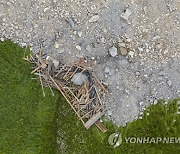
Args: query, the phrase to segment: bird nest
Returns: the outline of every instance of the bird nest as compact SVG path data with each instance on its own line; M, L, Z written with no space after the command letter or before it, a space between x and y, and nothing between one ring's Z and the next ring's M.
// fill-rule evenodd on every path
M107 86L98 79L95 75L92 68L86 66L82 63L77 62L69 64L64 63L56 59L46 55L40 52L31 57L31 62L35 64L34 69L31 73L38 75L42 86L43 93L45 96L44 90L44 86L49 87L53 95L54 95L52 88L56 88L64 97L74 111L75 113L82 122L84 126L88 129L94 124L101 130L104 132L108 131L100 121L101 116L103 116L106 110L106 100L108 92L107 90Z

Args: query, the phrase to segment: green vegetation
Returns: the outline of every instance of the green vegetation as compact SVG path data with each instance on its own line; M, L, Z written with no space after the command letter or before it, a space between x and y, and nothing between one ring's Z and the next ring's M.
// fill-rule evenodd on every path
M180 114L177 114L177 100L170 101L166 108L162 100L156 105L152 105L146 110L142 120L139 119L130 123L128 123L126 127L116 127L104 117L103 119L106 120L105 124L109 130L105 135L94 126L88 130L85 129L72 110L62 97L58 98L58 92L55 90L55 97L52 97L49 89L45 88L46 97L43 97L41 87L38 80L31 80L34 76L30 74L32 65L22 59L24 55L28 50L21 48L9 41L6 41L0 44L0 154L55 154L56 152L59 154L125 154L139 154L143 153L148 154L173 154L180 153L180 144L165 144L161 143L157 144L139 144L125 143L124 137L180 137ZM122 144L118 147L114 149L108 144L108 136L114 132L117 131L121 133L123 138ZM56 144L56 136L57 140L58 144Z
M167 144L163 143L155 144L154 143L148 144L139 144L125 143L125 137L180 137L180 114L177 114L177 100L169 101L169 104L167 106L163 105L163 101L161 101L156 105L151 105L145 112L142 120L139 119L130 123L128 123L126 127L116 127L110 122L105 122L105 124L109 129L108 133L103 134L94 126L88 130L85 130L74 114L69 107L68 104L63 101L58 105L59 109L58 116L58 125L59 133L58 137L59 143L59 153L65 153L72 154L70 153L85 154L120 154L143 154L141 153L150 154L156 154L154 153L163 154L171 154L180 153L180 144ZM120 131L123 137L123 143L118 147L114 149L109 146L108 141L108 136L116 131Z
M9 41L5 41L4 43L0 43L0 153L9 154L32 154L47 153L51 154L55 153L56 147L56 129L55 125L56 117L56 109L58 94L56 93L55 97L52 97L49 89L47 88L45 91L46 95L45 99L42 94L42 90L40 84L38 80L31 80L31 78L35 76L30 75L31 69L31 64L23 60L24 53L29 51L21 48Z

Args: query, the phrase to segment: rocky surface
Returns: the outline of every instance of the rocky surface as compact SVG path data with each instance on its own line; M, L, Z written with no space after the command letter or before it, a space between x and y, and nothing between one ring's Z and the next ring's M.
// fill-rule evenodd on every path
M96 61L94 68L98 77L103 81L109 85L110 95L107 104L108 109L107 116L119 125L124 125L128 122L142 115L144 108L151 103L157 103L157 99L166 99L180 97L180 79L179 81L180 72L180 4L179 0L143 0L141 1L129 0L43 0L0 0L0 40L10 39L22 46L22 47L29 46L33 52L38 52L41 48L45 53L52 54L56 57L72 62L80 58Z

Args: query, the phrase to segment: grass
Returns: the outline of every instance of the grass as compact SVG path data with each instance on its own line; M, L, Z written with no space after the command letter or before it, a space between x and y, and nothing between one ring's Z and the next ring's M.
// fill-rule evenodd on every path
M163 154L169 154L180 153L180 144L165 144L161 143L157 144L141 144L139 143L135 144L129 143L125 143L125 137L180 137L180 114L177 114L177 100L169 101L167 107L163 105L163 101L161 101L156 105L151 105L145 112L142 120L139 119L130 123L128 123L126 127L116 127L109 121L105 122L105 124L109 130L107 133L103 134L95 127L90 128L89 130L85 130L74 114L69 107L68 104L63 101L58 105L59 109L58 116L59 117L58 122L58 126L59 132L58 137L59 147L59 153L76 154L110 154L139 154L143 153L148 154L156 154L154 153ZM122 145L114 149L109 146L108 141L108 136L116 131L121 132L123 140ZM149 113L149 115L146 114Z
M169 154L180 153L180 148L179 144L165 144L161 143L157 144L139 144L125 143L124 137L180 137L180 114L177 114L177 100L169 101L167 107L163 105L163 101L160 101L158 104L149 106L145 112L142 120L139 119L130 123L128 123L126 127L117 127L113 125L111 121L106 121L105 124L109 130L105 135L94 126L88 130L84 128L70 107L63 98L58 96L59 95L57 91L55 91L55 97L52 97L49 88L45 89L46 97L44 98L42 94L42 90L38 80L31 80L33 76L30 74L31 70L31 64L22 59L26 50L21 48L9 41L6 41L0 44L0 154L68 154L139 154L143 153L148 154ZM123 139L122 145L114 149L108 144L108 136L116 131L121 132Z
M27 50L21 48L9 41L5 41L4 43L0 43L0 153L9 154L30 154L47 153L51 154L56 153L56 127L55 123L56 117L56 107L58 98L58 94L56 93L55 97L52 97L50 91L47 89L45 89L46 97L43 97L41 88L38 81L32 80L30 79L35 76L30 75L31 69L31 64L23 60L24 55Z

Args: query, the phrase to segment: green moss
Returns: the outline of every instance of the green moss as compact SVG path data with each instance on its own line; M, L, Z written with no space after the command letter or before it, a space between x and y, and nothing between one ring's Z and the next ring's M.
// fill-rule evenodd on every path
M21 154L51 153L49 154L55 153L56 149L56 128L55 124L56 116L56 109L58 97L58 94L56 93L55 97L52 97L49 89L45 89L46 97L43 97L41 87L39 81L31 80L31 78L35 76L30 75L31 69L31 64L23 60L24 54L29 51L21 48L9 41L4 41L6 42L0 43L0 118L0 153L18 153L16 154L23 153Z
M58 122L59 136L58 134L59 145L58 149L59 153L76 154L95 154L93 153L100 154L142 154L140 153L152 154L159 153L166 154L180 153L180 144L166 144L162 143L154 144L142 144L138 143L134 144L125 142L125 138L132 137L180 137L180 116L177 112L177 100L169 101L168 107L164 106L162 101L155 105L151 105L145 112L142 120L139 119L130 123L128 123L126 127L117 127L113 125L110 121L104 123L109 130L108 132L104 134L95 127L90 128L89 130L85 130L85 129L74 114L70 108L68 104L63 101L58 105L59 109L58 116ZM108 142L108 136L116 131L121 132L123 140L122 145L115 149L111 148ZM146 114L149 113L149 115Z

